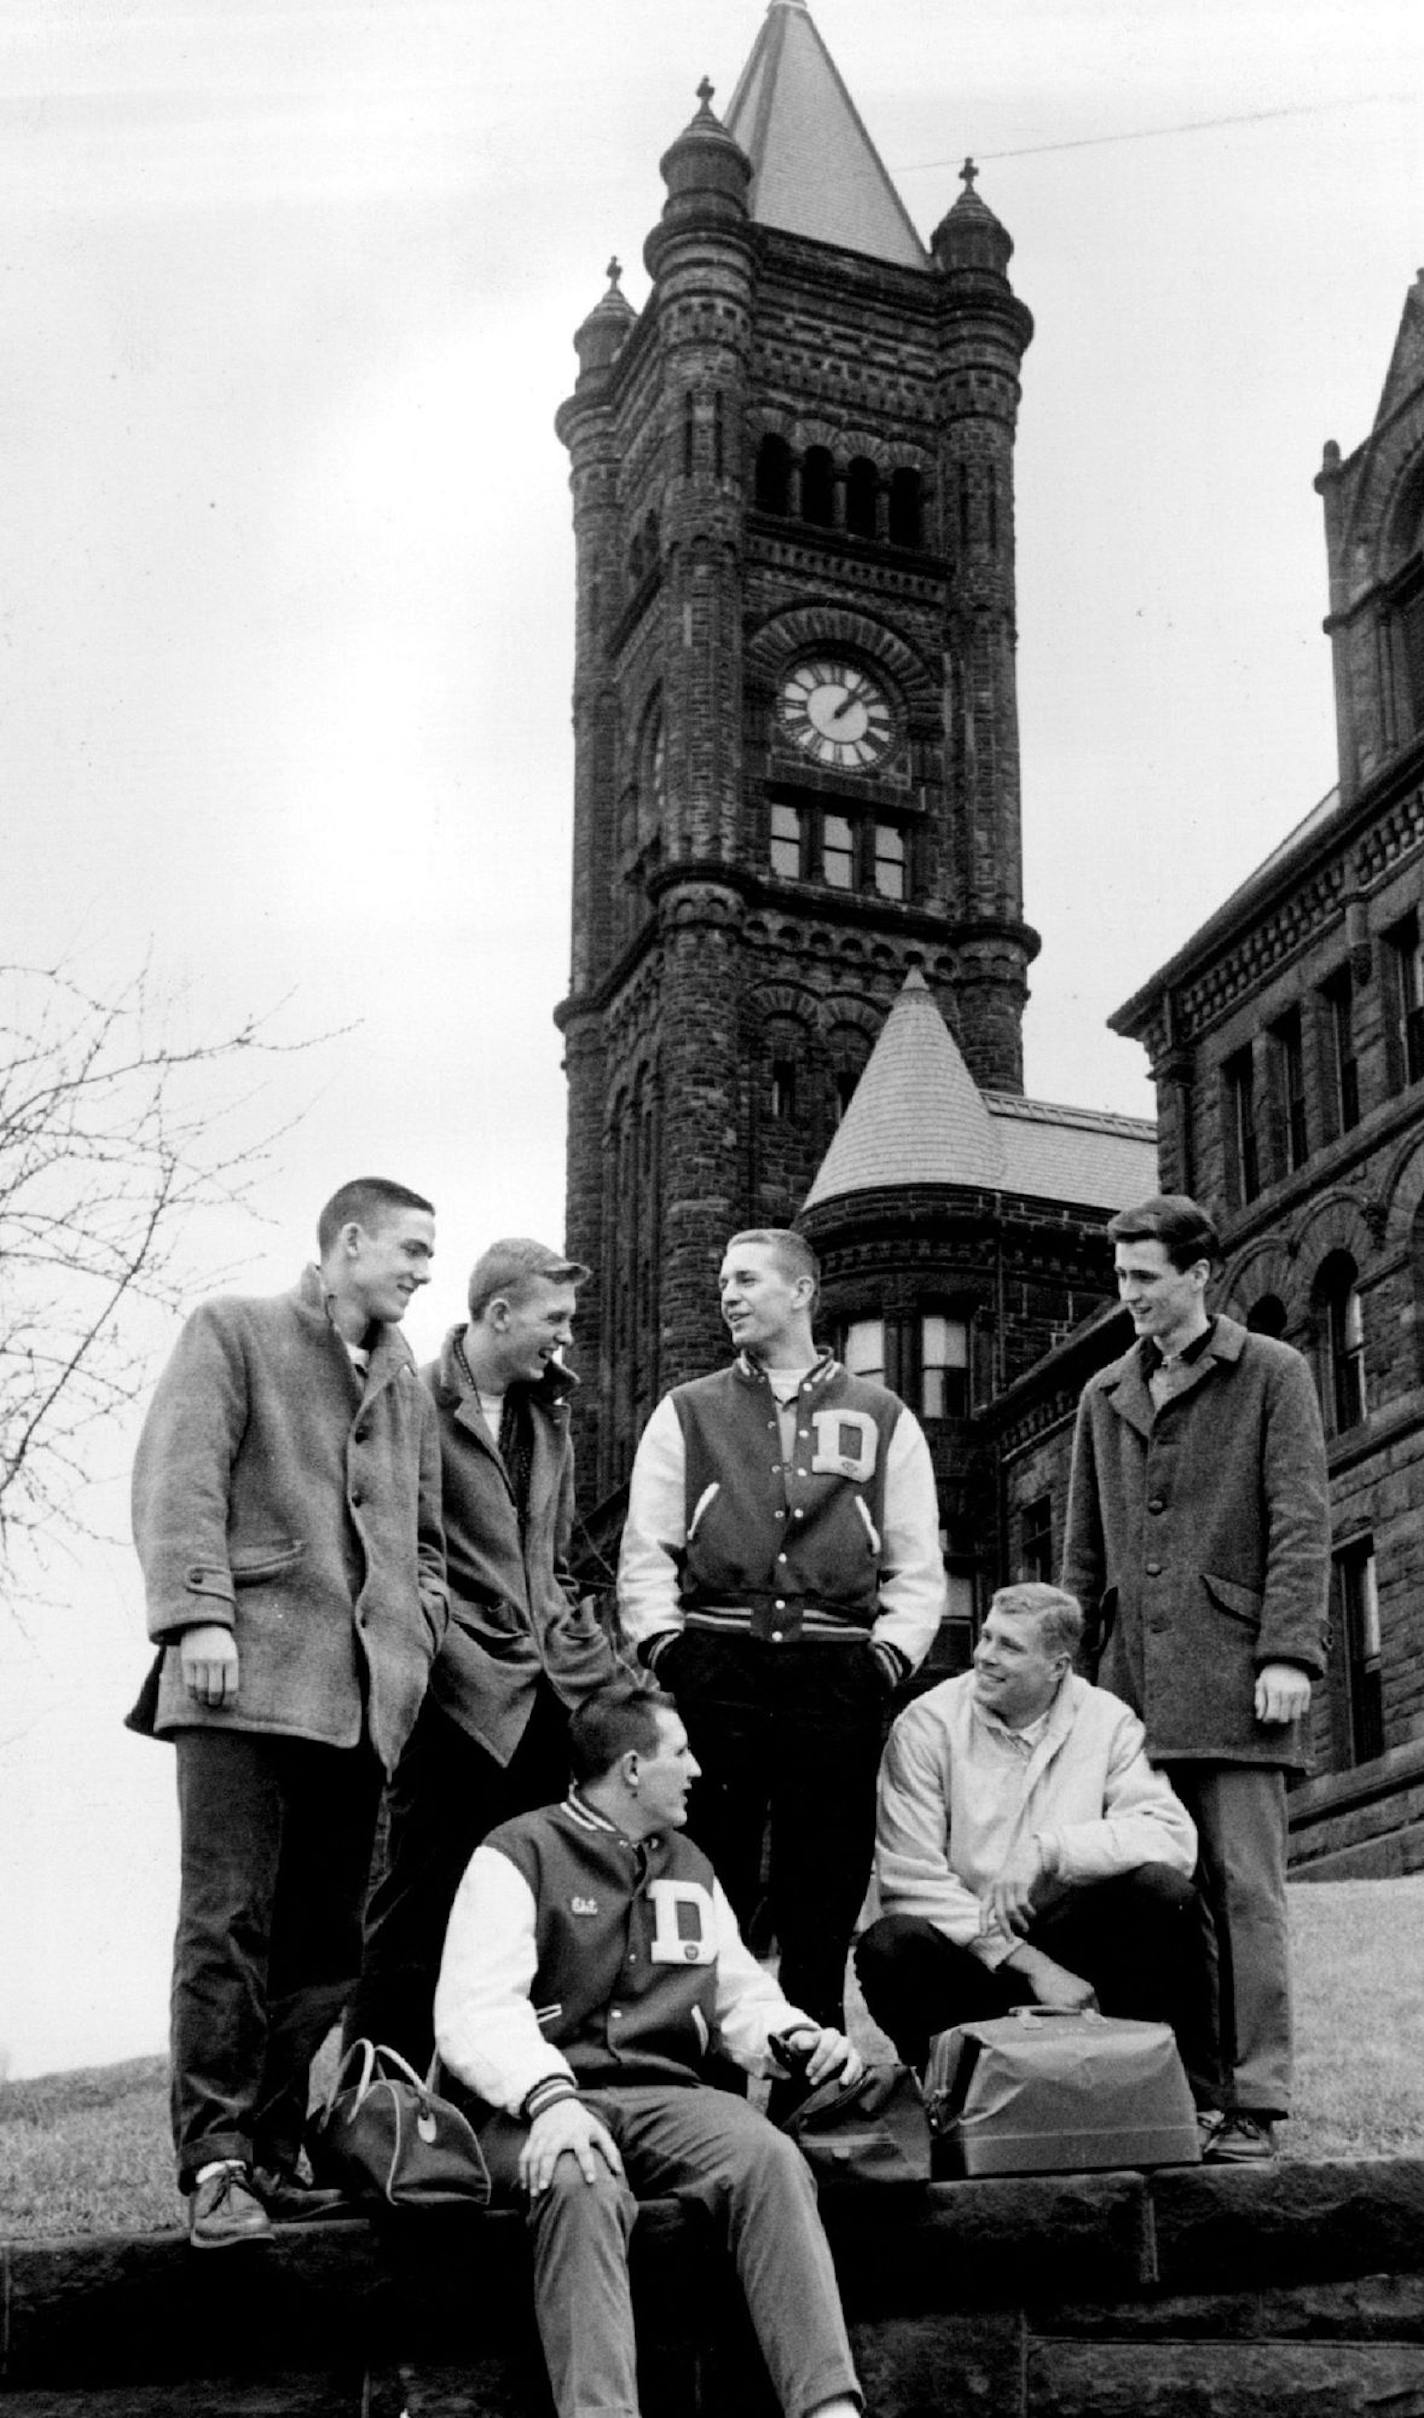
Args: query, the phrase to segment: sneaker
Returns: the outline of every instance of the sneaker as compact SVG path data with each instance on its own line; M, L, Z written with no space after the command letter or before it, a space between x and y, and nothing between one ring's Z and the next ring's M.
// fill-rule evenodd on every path
M252 2188L249 2170L241 2161L229 2160L200 2178L189 2197L189 2241L195 2249L213 2249L268 2242L272 2234L271 2220Z
M1200 2152L1203 2159L1208 2156L1212 2143L1226 2121L1225 2111L1215 2108L1199 2108L1196 2112L1196 2123Z
M1228 2111L1202 2152L1205 2162L1230 2165L1271 2162L1278 2155L1272 2120L1241 2111Z

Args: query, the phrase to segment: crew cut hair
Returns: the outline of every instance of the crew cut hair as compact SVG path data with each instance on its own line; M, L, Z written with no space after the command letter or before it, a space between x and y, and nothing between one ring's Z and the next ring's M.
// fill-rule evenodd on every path
M817 1256L803 1235L793 1228L767 1228L740 1231L729 1238L726 1247L727 1253L740 1246L753 1245L771 1251L782 1274L792 1280L809 1276L814 1289L813 1299L819 1295L820 1269Z
M1109 1221L1106 1230L1112 1244L1154 1240L1162 1244L1174 1269L1181 1273L1203 1259L1216 1266L1222 1256L1221 1242L1212 1220L1191 1197L1183 1195L1154 1196L1135 1208L1120 1212Z
M477 1321L494 1299L503 1298L513 1306L520 1304L540 1281L578 1286L588 1278L590 1270L538 1241L525 1237L507 1237L490 1244L476 1262L469 1278L468 1301L470 1319Z
M404 1186L385 1178L367 1177L349 1181L335 1193L320 1212L317 1228L319 1254L324 1258L334 1246L344 1226L355 1222L370 1234L378 1232L402 1211L418 1211L434 1216L433 1202Z
M1008 1617L1036 1618L1039 1622L1039 1642L1049 1655L1064 1653L1075 1658L1082 1640L1085 1619L1077 1598L1067 1591L1043 1582L1024 1580L999 1589L992 1598L989 1609Z
M584 1784L602 1779L627 1751L655 1754L659 1743L658 1716L678 1711L674 1698L658 1687L652 1678L627 1670L583 1699L570 1716L568 1739L569 1760L574 1781Z

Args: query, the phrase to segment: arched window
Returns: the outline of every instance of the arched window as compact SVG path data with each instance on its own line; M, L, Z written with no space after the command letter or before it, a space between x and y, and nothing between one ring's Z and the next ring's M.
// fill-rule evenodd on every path
M910 468L901 468L892 473L889 502L889 535L891 543L903 547L918 547L922 541L922 484L919 471Z
M1358 1292L1356 1264L1348 1252L1336 1251L1325 1260L1318 1275L1315 1292L1320 1358L1320 1388L1325 1421L1332 1432L1342 1433L1360 1424L1367 1415L1367 1398L1363 1314Z
M834 459L827 447L810 448L805 457L802 478L802 514L805 521L820 526L831 527L834 517Z
M1277 1294L1267 1293L1252 1304L1246 1314L1245 1324L1249 1331L1277 1339L1284 1337L1287 1320L1286 1306Z
M792 452L785 440L774 432L763 436L757 452L755 468L755 504L758 509L771 514L784 515L789 511Z
M846 526L850 533L873 539L876 533L876 504L879 485L879 475L875 463L864 457L856 457L849 465L846 489Z

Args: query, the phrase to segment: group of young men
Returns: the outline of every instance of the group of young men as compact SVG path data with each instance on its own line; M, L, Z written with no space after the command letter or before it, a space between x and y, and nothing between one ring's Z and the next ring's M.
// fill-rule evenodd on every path
M625 2252L636 2194L695 2194L719 2220L788 2418L856 2406L860 2396L807 2170L786 2137L723 2082L730 2064L804 2083L860 2070L843 2015L846 1960L873 1870L881 1909L855 1950L867 2004L912 2063L946 2024L1026 2001L1164 2018L1177 2030L1210 2158L1268 2157L1290 2097L1283 1790L1321 1659L1329 1546L1324 1451L1311 1380L1297 1353L1204 1308L1217 1240L1195 1203L1169 1197L1112 1221L1119 1286L1141 1340L1088 1386L1078 1418L1061 1589L1022 1583L995 1596L967 1672L919 1695L885 1737L893 1694L926 1658L946 1605L932 1458L911 1410L814 1344L817 1264L801 1236L779 1228L733 1236L718 1281L734 1359L659 1404L636 1453L619 1572L617 1642L572 1582L568 1344L583 1268L528 1240L494 1244L471 1273L467 1315L421 1372L398 1328L434 1254L432 1205L400 1186L372 1178L345 1186L321 1213L317 1262L287 1296L208 1302L189 1321L154 1396L134 1471L135 1525L158 1659L134 1720L176 1744L183 1863L173 1991L173 2130L195 2247L248 2244L324 2202L301 2164L311 2058L334 2021L441 2069L475 2110L495 2180L528 2204L540 2325L561 2418L637 2407ZM781 1950L773 1982L740 1936L763 1909Z

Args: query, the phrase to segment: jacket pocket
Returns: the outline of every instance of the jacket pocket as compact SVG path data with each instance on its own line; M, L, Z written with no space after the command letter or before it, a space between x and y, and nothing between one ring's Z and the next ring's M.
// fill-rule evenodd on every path
M306 1547L302 1540L286 1540L266 1545L235 1549L230 1552L229 1565L234 1586L253 1585L281 1575L293 1568L305 1555Z
M1210 1598L1217 1608L1236 1620L1259 1629L1263 1603L1262 1591L1236 1581L1210 1574L1203 1574L1203 1583Z

